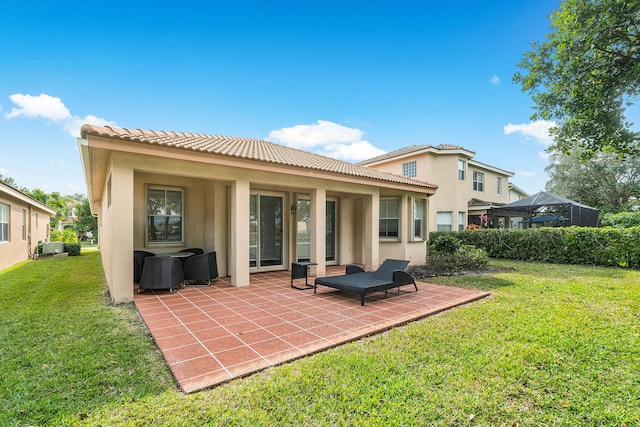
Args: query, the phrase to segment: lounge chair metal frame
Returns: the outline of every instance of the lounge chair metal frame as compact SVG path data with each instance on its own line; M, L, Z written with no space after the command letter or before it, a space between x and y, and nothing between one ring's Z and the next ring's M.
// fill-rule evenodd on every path
M399 260L387 259L376 271L368 272L356 265L347 265L345 275L316 278L314 281L314 295L318 285L326 286L346 292L355 293L360 295L360 305L364 306L365 295L371 293L381 291L385 291L385 296L388 289L397 288L399 293L401 286L408 285L413 285L416 291L418 291L415 281L408 273L403 270L410 262L405 260Z

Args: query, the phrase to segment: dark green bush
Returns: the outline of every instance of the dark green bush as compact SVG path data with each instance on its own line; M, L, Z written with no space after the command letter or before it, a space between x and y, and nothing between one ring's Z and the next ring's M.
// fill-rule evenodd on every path
M459 239L455 236L451 234L439 234L429 239L430 250L452 254L459 250L462 245Z
M444 233L459 239L462 244L468 244L485 249L489 257L542 262L612 266L640 269L640 227L628 228L610 228L565 227L565 228L507 229L466 230L458 232L431 232L431 239L439 238Z
M448 252L449 246L445 246L448 250L435 250L432 246L427 257L427 265L433 270L445 272L455 272L463 270L471 270L476 271L485 269L488 264L489 258L485 250L477 248L472 245L463 245L458 242L458 248L452 253Z
M81 251L81 245L78 243L65 243L64 246L64 252L66 252L71 256L79 256Z

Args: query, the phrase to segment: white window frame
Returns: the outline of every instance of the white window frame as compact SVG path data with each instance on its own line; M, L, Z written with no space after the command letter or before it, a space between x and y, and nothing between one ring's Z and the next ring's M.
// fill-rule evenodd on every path
M401 220L402 210L401 199L398 197L380 197L379 208L380 213L379 218L379 238L382 240L400 240ZM397 233L396 235L389 235L388 231L383 235L383 220L387 224L391 224L395 220ZM389 214L388 203L392 201L395 201L397 205L397 215L393 216ZM390 228L385 225L384 229L387 230Z
M145 225L145 240L147 246L160 246L164 247L171 246L180 246L185 244L185 216L185 192L184 188L150 184L146 186L145 197L146 206L145 209L146 214ZM151 240L149 237L149 218L153 216L154 217L180 217L181 228L179 240ZM162 214L149 214L149 190L161 191L165 191L165 202L166 200L166 192L170 191L175 192L179 192L181 195L181 205L180 214L176 214L170 215L166 213Z
M473 174L473 190L476 191L480 192L484 192L484 179L485 175L483 172L475 171L474 169Z
M449 211L439 211L436 218L437 222L436 227L437 231L452 231L453 227L453 212Z
M464 181L466 178L466 162L463 160L459 159L458 162L458 180Z
M411 204L410 203L411 221L411 241L425 241L426 229L425 227L426 223L426 215L427 211L426 206L426 199L418 198L410 198ZM415 211L418 206L421 212Z
M496 182L497 191L497 195L502 195L502 179L501 177L497 177Z
M27 211L26 209L22 209L21 228L22 240L27 240Z
M0 202L0 243L9 242L10 240L10 218L11 212L10 205L5 204Z
M403 163L402 168L402 175L406 177L412 178L416 178L417 176L417 164L416 160L411 162Z
M458 230L461 231L465 229L466 225L466 212L460 211L458 213Z

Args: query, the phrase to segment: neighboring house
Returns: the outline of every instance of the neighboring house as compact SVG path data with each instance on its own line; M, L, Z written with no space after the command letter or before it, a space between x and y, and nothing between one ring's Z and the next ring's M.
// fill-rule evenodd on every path
M512 183L509 183L509 203L511 203L525 198L529 196L529 194L519 187Z
M475 153L460 146L446 144L436 145L416 145L403 148L359 163L360 164L383 171L434 183L438 186L438 192L429 199L428 231L445 230L462 230L470 224L482 225L483 217L491 207L509 203L508 179L513 176L511 172L473 160ZM505 218L490 218L485 221L487 226L504 226Z
M50 225L50 218L56 215L55 211L47 206L22 192L0 181L0 270L12 265L30 258L35 250L39 241L44 241L49 237Z
M92 212L98 217L100 251L111 296L116 303L133 300L133 251L139 249L160 253L174 252L189 247L200 247L207 251L216 251L220 275L230 277L233 286L249 285L251 272L289 269L291 262L309 260L317 263L312 274L324 275L328 264L361 263L373 269L386 258L408 259L415 263L424 263L428 201L438 187L426 182L376 170L256 139L157 131L146 131L84 125L78 140Z
M509 183L509 203L515 202L519 200L524 199L530 195L514 184ZM520 216L514 216L510 218L510 228L522 228L522 222L524 218Z
M62 219L59 221L57 229L61 231L70 228L72 229L75 225L78 219L76 213L76 207L81 203L77 200L73 200L66 203L67 211L68 214Z

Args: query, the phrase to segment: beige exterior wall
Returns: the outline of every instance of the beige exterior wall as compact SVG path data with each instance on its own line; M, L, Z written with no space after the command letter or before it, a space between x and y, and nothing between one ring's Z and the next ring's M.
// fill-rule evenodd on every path
M409 259L413 263L423 263L425 258L425 241L410 241L409 202L403 202L402 236L392 241L379 241L378 230L380 188L375 185L323 178L312 172L308 176L290 175L287 167L257 167L255 162L236 159L228 164L213 164L184 157L165 158L135 153L95 151L90 155L88 146L80 141L86 171L89 165L92 171L90 186L99 186L103 191L93 195L92 205L99 215L100 250L111 297L116 303L133 300L133 250L146 250L156 253L175 252L188 247L197 247L216 252L220 276L230 276L233 286L249 286L251 269L249 265L249 196L254 193L275 194L283 197L284 265L274 269L288 269L297 258L295 205L297 197L303 196L311 200L311 258L319 264L311 273L324 274L326 268L325 255L325 201L329 198L337 201L338 233L338 264L359 263L375 269L385 258ZM146 223L147 219L146 194L149 185L179 188L184 191L184 242L180 244L154 245L147 242ZM426 193L386 189L383 196L399 197L404 201L414 198L426 199ZM89 159L102 159L98 164L86 165Z
M470 156L459 150L452 150L451 152L443 151L439 153L431 151L423 151L379 161L369 166L382 171L403 175L403 164L416 161L416 179L438 185L437 193L429 198L428 225L428 231L437 231L437 212L451 212L453 230L459 230L459 213L464 211L465 215L464 227L468 226L468 215L477 215L477 211L469 211L468 202L474 198L495 203L509 203L508 179L510 175L488 165L483 165L473 161ZM473 170L484 173L484 191L473 191ZM458 180L458 160L462 160L466 163L465 180ZM497 194L497 177L502 179L502 194Z
M36 202L31 200L25 195L18 191L2 184L0 188L0 203L9 207L9 241L0 242L0 270L28 259L34 252L38 243L46 241L49 237L50 219L54 212Z

